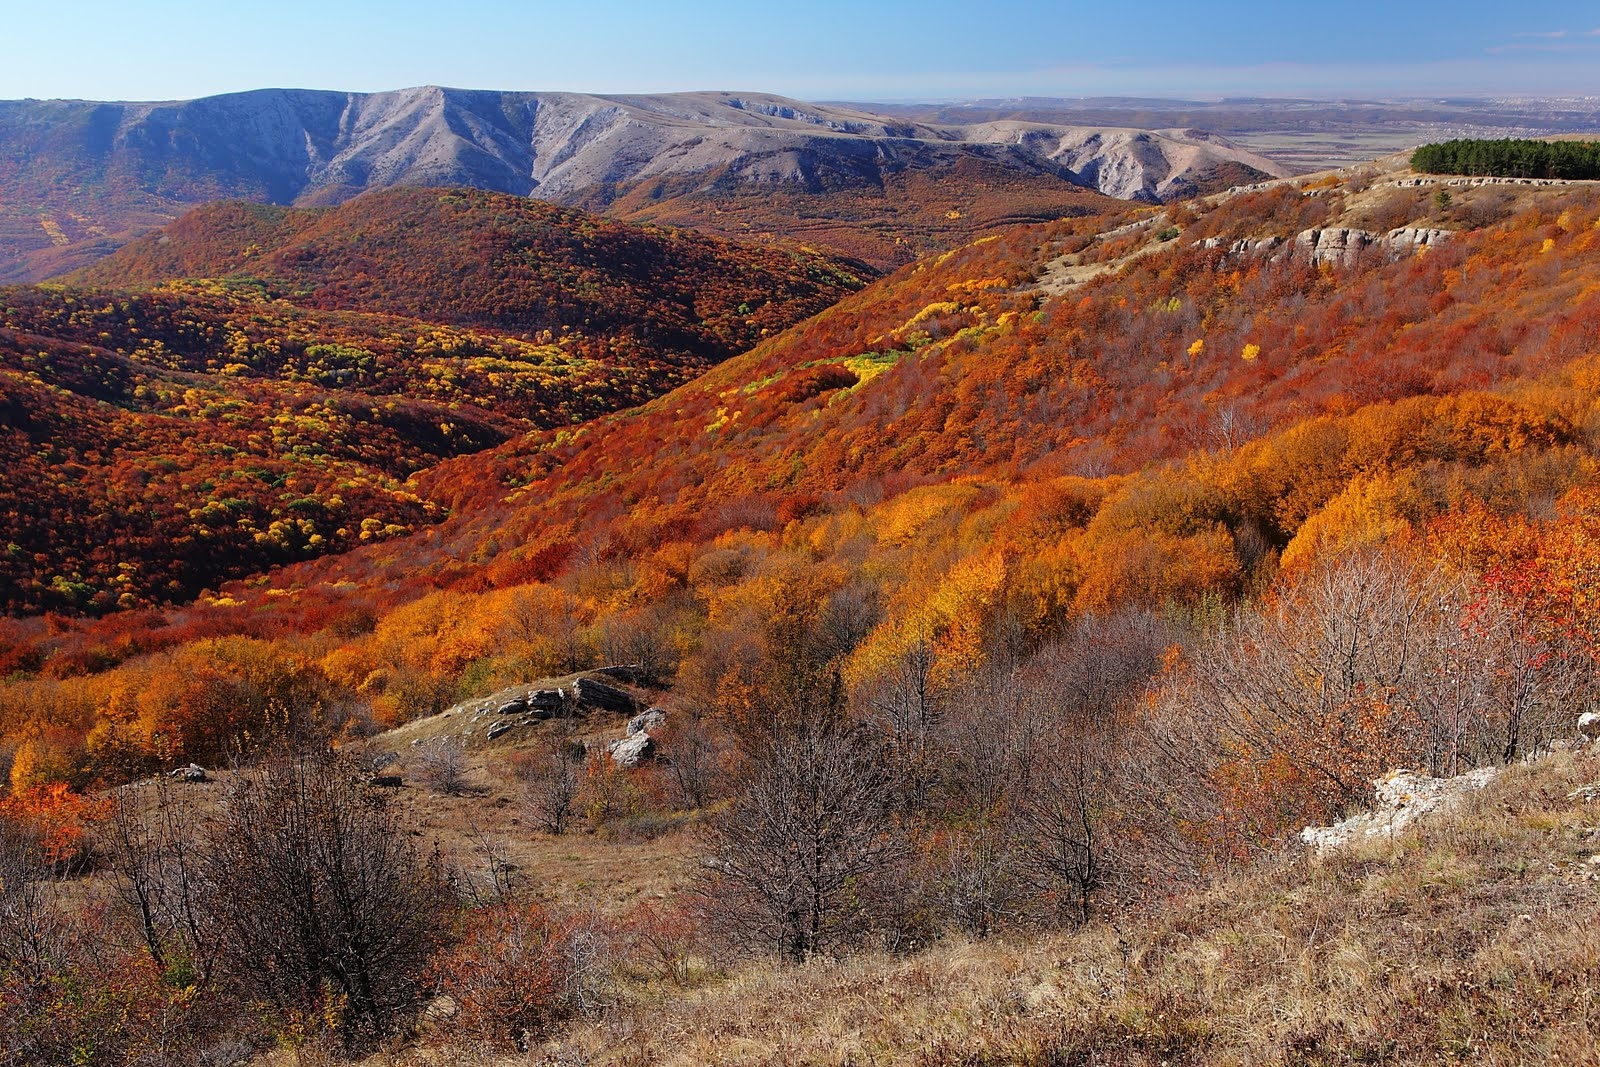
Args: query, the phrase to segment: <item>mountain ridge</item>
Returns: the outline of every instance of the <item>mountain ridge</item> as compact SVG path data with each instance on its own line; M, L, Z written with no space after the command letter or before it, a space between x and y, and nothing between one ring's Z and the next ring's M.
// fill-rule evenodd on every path
M1002 121L962 125L920 123L758 93L704 92L637 96L504 92L429 86L378 93L266 89L176 102L0 101L0 203L12 205L0 214L0 280L29 281L79 265L195 204L234 197L298 206L337 203L364 190L391 185L464 185L602 210L642 188L647 201L716 198L707 215L730 214L728 230L784 228L762 200L771 189L800 190L824 200L840 190L882 198L887 186L909 173L941 173L973 161L1050 196L1027 217L1042 220L1085 207L1087 192L1154 201L1282 172L1273 162L1219 139L1187 134ZM888 258L880 249L878 266L959 241L974 222ZM959 204L940 208L950 225L973 213ZM875 221L895 227L892 196L875 214Z

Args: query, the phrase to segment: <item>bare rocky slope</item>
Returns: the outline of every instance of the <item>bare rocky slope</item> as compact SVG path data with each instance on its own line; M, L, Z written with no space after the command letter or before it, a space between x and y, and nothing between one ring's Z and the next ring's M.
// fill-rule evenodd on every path
M339 202L367 189L396 185L464 185L601 209L620 203L618 214L656 217L662 200L717 196L738 216L726 228L782 231L772 218L750 218L768 197L739 198L740 192L880 193L904 175L980 172L1028 217L1061 215L1087 189L1122 199L1163 200L1281 173L1276 164L1223 139L1187 131L1153 132L1008 119L970 123L920 122L766 95L714 92L639 97L473 91L425 87L373 94L271 89L181 102L12 101L0 103L0 280L36 280L83 264L195 204L230 196L301 206ZM940 192L939 216L958 222L963 214L958 194ZM904 210L890 196L880 206L890 216ZM1001 209L992 221L1017 221Z

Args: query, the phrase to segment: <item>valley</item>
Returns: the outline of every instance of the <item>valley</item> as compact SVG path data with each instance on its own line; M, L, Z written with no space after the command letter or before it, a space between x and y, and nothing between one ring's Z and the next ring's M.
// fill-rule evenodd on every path
M68 287L0 290L0 366L9 416L0 447L10 474L0 493L8 551L0 567L0 601L13 611L99 611L189 600L227 578L416 530L446 514L404 481L442 458L478 451L532 429L568 427L651 398L865 284L871 268L812 253L737 245L690 233L625 225L503 194L399 189L375 193L334 209L272 209L234 202L208 207L73 276Z

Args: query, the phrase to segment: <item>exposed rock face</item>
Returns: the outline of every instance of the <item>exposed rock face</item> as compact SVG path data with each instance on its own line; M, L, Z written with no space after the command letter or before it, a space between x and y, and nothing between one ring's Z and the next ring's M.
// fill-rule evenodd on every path
M1248 255L1269 252L1284 244L1284 238L1277 236L1258 239L1241 239L1228 243L1224 238L1216 237L1205 238L1198 242L1201 247L1210 249L1215 248L1225 248L1230 255Z
M1320 852L1340 848L1354 842L1391 837L1428 812L1444 807L1469 792L1482 788L1495 777L1499 768L1485 767L1448 779L1433 778L1407 769L1394 770L1374 781L1376 807L1328 827L1307 827L1301 831L1300 838L1312 850Z
M0 106L0 144L142 164L160 188L206 178L242 192L251 189L278 203L346 197L364 189L392 185L466 185L557 200L607 185L674 176L709 174L756 182L814 182L853 177L878 180L886 168L927 165L931 159L975 152L997 160L1050 165L1083 185L1123 198L1159 199L1217 162L1234 162L1269 175L1281 173L1273 162L1219 138L1182 130L1149 131L1004 121L960 125L907 122L843 107L810 104L765 94L691 93L637 96L469 91L431 86L371 94L272 89L168 103L8 102ZM81 142L70 132L81 124Z
M611 759L619 768L630 769L639 766L653 754L654 742L648 733L641 732L630 735L611 744L608 749Z
M1203 248L1224 248L1229 255L1290 254L1316 264L1329 263L1345 266L1353 265L1365 251L1374 250L1386 256L1396 257L1415 253L1448 240L1453 234L1448 230L1412 227L1399 228L1382 234L1350 227L1330 227L1303 231L1294 238L1288 253L1276 251L1287 243L1285 238L1276 236L1227 242L1217 237L1204 238L1197 242Z
M1388 247L1395 252L1402 253L1441 243L1452 235L1452 231L1431 228L1403 227L1389 232L1384 239Z
M632 714L636 707L635 700L624 691L608 684L591 678L579 678L574 684L574 694L579 705L584 709L598 709L618 713Z
M462 715L468 719L462 733L470 733L473 727L486 720L501 719L488 725L490 739L500 736L510 729L561 715L577 714L595 710L632 716L638 709L637 703L629 693L618 687L591 677L582 677L569 687L541 689L532 689L525 685L513 687L457 704L442 712L442 716Z
M1294 247L1297 256L1308 258L1314 263L1330 262L1345 265L1352 263L1362 251L1372 246L1378 239L1377 235L1365 230L1339 227L1319 230L1306 230L1297 235Z
M665 725L667 717L664 709L657 707L652 707L632 718L628 723L626 728L628 735L659 730Z

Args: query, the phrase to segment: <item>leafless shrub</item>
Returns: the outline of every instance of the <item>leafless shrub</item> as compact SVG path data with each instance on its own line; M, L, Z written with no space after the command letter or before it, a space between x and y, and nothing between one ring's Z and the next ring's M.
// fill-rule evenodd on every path
M69 920L48 888L49 869L35 836L27 828L0 817L0 977L5 977L8 992L43 995L48 991L49 979L66 938Z
M513 758L512 771L522 786L531 812L540 827L549 833L558 835L566 832L577 813L576 806L583 780L586 752L582 743L569 734L553 738L534 750L517 753Z
M1401 766L1446 776L1483 763L1505 763L1543 750L1566 729L1595 686L1593 664L1535 629L1533 623L1456 576L1396 548L1367 548L1332 559L1294 579L1260 607L1242 609L1233 621L1196 649L1187 669L1170 677L1145 724L1162 761L1160 773L1146 776L1169 787L1168 807L1183 807L1190 825L1210 827L1230 838L1229 851L1252 850L1298 825L1334 819L1367 801L1374 777Z
M665 755L666 776L673 803L680 809L697 810L706 807L720 792L720 773L724 747L720 734L697 705L679 710L674 710L657 738Z
M135 922L151 960L164 973L202 987L210 983L216 956L216 936L209 928L201 897L203 886L197 847L199 828L169 780L163 777L139 788L154 791L148 799L126 787L116 799L100 833L106 868L121 903Z
M560 914L537 904L505 901L476 911L469 917L463 941L439 961L434 972L439 984L457 1001L456 1030L493 1046L525 1050L565 1016L594 1010L607 999L616 955L603 925L591 916Z
M317 754L298 759L279 754L233 780L203 838L200 866L205 881L201 898L207 922L219 935L219 971L248 998L276 1006L284 1025L304 1025L322 1017L333 1017L337 1034L347 1048L362 1048L395 1029L424 999L423 967L441 939L450 898L438 858L421 855L406 825L380 794L365 785L353 766L329 754Z
M460 740L453 737L437 737L416 749L416 763L419 778L436 792L448 796L460 796L468 791L467 773L468 769L465 749Z
M1382 233L1405 225L1424 216L1427 211L1428 192L1423 189L1397 189L1389 191L1362 212L1354 223L1362 228Z
M1515 196L1509 190L1493 188L1480 188L1463 197L1453 210L1452 215L1469 229L1477 229L1493 225L1507 218L1515 209Z
M1017 784L1011 806L1020 875L1078 921L1089 920L1097 894L1138 880L1136 873L1149 865L1133 855L1145 837L1129 782L1141 774L1138 740L1131 727L1135 704L1158 669L1171 635L1168 627L1148 612L1129 611L1106 617L1086 619L1058 643L1044 650L1023 674L1029 761Z
M731 804L711 822L709 848L703 859L705 880L701 899L714 924L742 946L773 951L796 961L852 943L881 922L878 893L887 887L887 874L904 855L905 843L895 827L892 783L873 732L848 723L824 723L798 724L747 750Z
M863 699L873 720L882 726L890 741L890 755L910 804L919 809L927 805L942 762L940 730L946 716L949 694L934 674L935 658L932 640L920 635L867 687Z

